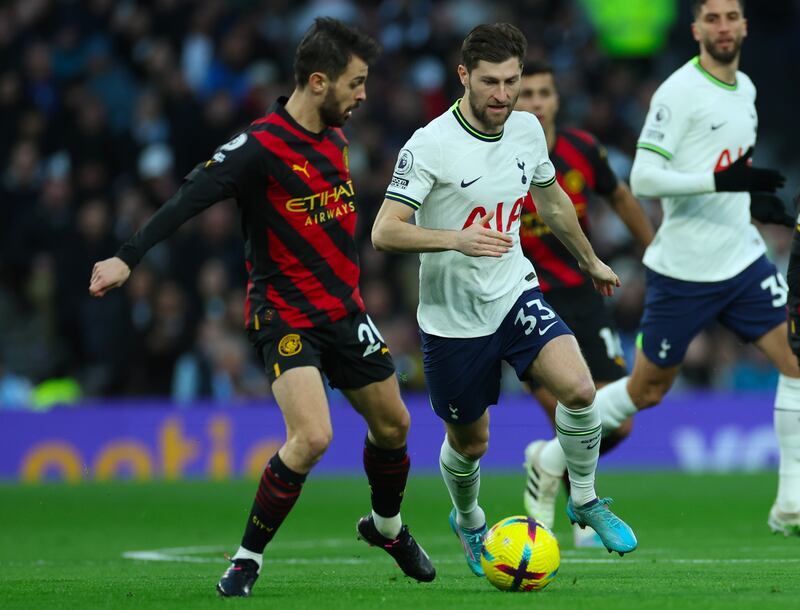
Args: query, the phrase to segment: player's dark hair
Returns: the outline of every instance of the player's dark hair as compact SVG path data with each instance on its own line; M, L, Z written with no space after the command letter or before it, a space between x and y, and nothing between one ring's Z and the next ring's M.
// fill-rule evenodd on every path
M555 74L553 66L549 62L542 60L533 60L526 62L523 68L522 76L533 76L541 74L550 74L555 79Z
M708 0L692 0L691 7L692 13L695 19L699 16L702 7L706 2ZM745 10L745 0L738 0L738 1L742 15Z
M492 63L500 63L517 56L521 64L527 50L527 42L525 37L519 29L510 23L481 24L474 28L467 36L462 45L462 62L468 72L475 68L479 61L483 60Z
M310 75L315 72L322 72L335 81L345 70L352 56L357 56L369 65L374 62L381 50L380 45L370 36L336 19L325 17L318 17L302 38L295 53L294 66L295 79L298 87L304 88Z

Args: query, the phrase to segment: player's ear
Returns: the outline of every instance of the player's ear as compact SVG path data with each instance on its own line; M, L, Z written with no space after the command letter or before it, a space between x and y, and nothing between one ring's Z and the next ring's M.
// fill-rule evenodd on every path
M466 88L470 87L469 86L469 73L464 65L459 64L457 69L458 75L462 85Z
M328 86L329 81L327 76L321 72L314 72L309 75L308 85L312 93L317 94L323 94Z
M696 24L696 20L692 22L691 26L691 30L693 37L695 41L700 42L700 37L698 29Z

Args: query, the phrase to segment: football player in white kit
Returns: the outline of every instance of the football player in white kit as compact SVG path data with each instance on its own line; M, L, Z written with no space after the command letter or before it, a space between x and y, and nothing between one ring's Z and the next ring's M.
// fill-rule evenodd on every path
M595 387L573 334L543 298L533 266L523 254L518 238L522 205L533 193L541 216L567 246L600 292L608 296L619 282L613 271L598 259L580 227L571 201L558 185L541 126L533 114L513 110L518 94L526 42L521 32L509 23L477 26L464 40L458 73L466 93L449 110L415 133L399 154L394 174L371 233L377 250L421 253L418 321L421 330L425 377L434 411L445 421L446 434L440 453L440 468L454 505L449 524L462 542L469 567L476 575L483 576L479 559L481 543L486 531L486 517L477 502L480 480L479 461L488 448L489 418L487 407L499 399L501 361L508 361L521 379L530 375L550 390L559 401L555 416L558 439L563 447L572 488L567 510L571 521L594 527L610 552L628 553L638 546L632 530L608 509L609 499L598 499L593 486L600 439L600 421L594 405ZM407 222L415 214L416 225Z
M661 198L665 218L642 259L647 269L647 290L633 373L600 389L596 398L605 435L638 410L657 405L674 381L690 341L714 319L760 349L780 372L773 419L781 453L778 494L768 517L768 526L775 532L800 534L800 368L788 345L786 317L787 288L784 279L765 255L765 245L750 218L790 225L794 222L774 193L785 181L778 171L753 167L749 161L756 138L755 86L738 68L741 44L748 31L741 0L694 0L692 31L701 53L673 73L655 92L638 144L630 181L635 195ZM542 477L560 476L565 467L561 448L554 438L542 449L537 467ZM553 499L539 495L540 511L550 511Z

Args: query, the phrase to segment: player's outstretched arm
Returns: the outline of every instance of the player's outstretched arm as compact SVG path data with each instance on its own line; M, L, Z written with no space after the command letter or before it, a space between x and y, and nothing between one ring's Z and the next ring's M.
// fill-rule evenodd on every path
M611 296L614 288L620 285L619 279L614 272L597 257L592 247L580 226L572 202L557 182L553 182L550 186L543 188L531 185L530 190L535 202L539 214L551 230L566 247L577 260L581 269L590 276L596 289L605 296Z
M183 223L211 205L229 196L221 183L207 176L196 175L189 178L172 198L159 208L137 232L122 245L114 257L94 264L88 292L93 296L100 297L110 290L120 286L126 281L131 271L151 247L174 233Z
M753 167L749 164L752 148L742 157L723 170L716 172L689 172L673 170L669 166L668 160L659 154L647 149L638 148L631 172L631 185L633 193L640 197L662 197L683 196L726 191L761 192L774 192L783 185L785 178L781 173L775 170Z
M629 188L623 181L618 181L615 189L608 197L609 202L617 214L640 245L645 248L651 243L654 237L654 229L650 220L638 200L634 197Z
M437 252L449 250L456 250L468 256L481 256L500 257L510 249L513 243L512 237L489 228L488 224L494 213L490 212L461 231L451 230L437 230L418 226L409 222L414 210L406 204L386 199L379 210L372 228L372 242L376 250L395 252Z
M120 247L114 257L97 263L93 268L89 291L94 296L103 296L107 291L122 285L132 270L151 247L170 236L185 222L217 202L239 196L243 189L259 188L267 170L262 163L262 146L245 133L241 133L225 145L219 147L211 160L197 165L186 177L178 191L154 213L142 227Z
M113 257L108 259L95 263L90 280L89 293L95 297L102 297L109 291L115 288L122 286L129 277L131 272L130 267L118 257Z

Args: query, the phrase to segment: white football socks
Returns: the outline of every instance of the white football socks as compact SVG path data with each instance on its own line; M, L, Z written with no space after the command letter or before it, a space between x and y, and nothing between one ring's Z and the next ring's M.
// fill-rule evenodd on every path
M556 437L547 442L542 449L540 455L540 467L548 474L557 477L561 477L567 468L567 464L565 455L558 438Z
M787 513L800 513L800 379L780 375L775 399L774 426L780 449L779 481L776 503L779 511Z
M263 560L263 554L253 552L241 546L240 546L232 558L233 559L248 559L252 560L256 562L258 566L258 573L260 574L261 569Z
M594 487L595 473L599 454L601 435L601 425L599 413L594 403L582 409L570 410L559 402L556 407L555 420L557 437L565 456L570 483L572 501L577 506L581 506L593 500L597 497Z
M601 420L603 437L607 435L620 427L622 423L638 411L627 390L628 377L624 377L597 390L594 404ZM543 448L540 455L540 465L545 472L553 476L561 476L568 465L559 438L552 438Z
M486 523L485 513L478 504L478 498L480 486L480 469L479 460L470 460L453 449L446 435L440 451L440 470L445 483L457 512L457 523L462 527L473 529L481 527Z
M402 522L400 513L392 517L383 517L379 515L373 510L372 515L375 526L379 533L387 538L394 539L398 536L402 527Z
M620 427L624 421L637 412L637 408L627 390L628 377L626 376L597 390L594 404L598 409L602 425L603 436L607 435Z

